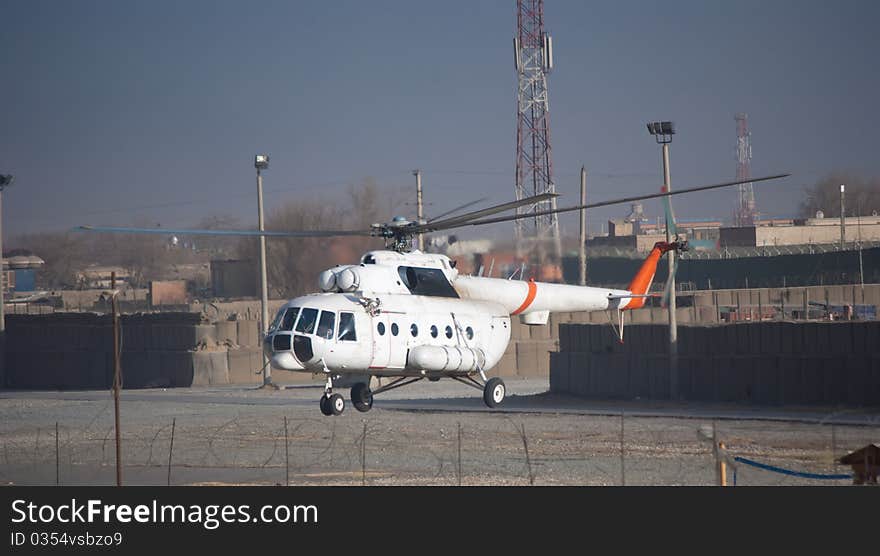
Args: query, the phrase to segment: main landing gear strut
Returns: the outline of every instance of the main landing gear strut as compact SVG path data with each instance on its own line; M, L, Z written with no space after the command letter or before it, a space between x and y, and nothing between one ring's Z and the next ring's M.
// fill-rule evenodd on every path
M355 384L351 389L351 400L356 409L361 412L367 412L372 408L374 396L384 392L420 381L426 377L401 377L384 386L371 391L369 384L361 382ZM470 376L459 377L454 375L451 378L482 391L484 403L490 408L494 408L502 403L506 395L506 388L502 379L497 377L486 379L485 374L480 371L480 376L483 380L479 381ZM320 407L323 414L327 416L342 414L345 408L345 402L342 395L332 393L332 377L328 375L324 393L320 401Z

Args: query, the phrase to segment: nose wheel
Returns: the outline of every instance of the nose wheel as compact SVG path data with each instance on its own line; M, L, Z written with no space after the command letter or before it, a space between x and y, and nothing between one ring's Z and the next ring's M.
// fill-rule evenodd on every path
M320 408L323 415L328 416L332 416L341 415L345 408L345 402L343 397L339 394L332 394L332 378L328 375L324 394L320 400Z
M326 416L333 416L342 414L345 408L344 398L338 394L332 394L329 396L325 395L321 397L320 404L321 412Z

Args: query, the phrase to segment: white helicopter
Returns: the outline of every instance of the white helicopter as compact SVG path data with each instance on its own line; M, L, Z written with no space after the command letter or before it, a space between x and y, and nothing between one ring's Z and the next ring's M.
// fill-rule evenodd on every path
M333 392L333 381L344 377L356 379L349 396L357 411L370 411L375 395L427 378L432 381L448 377L483 391L483 402L492 409L503 402L507 390L499 377L488 378L486 373L498 363L510 342L510 318L517 315L526 325L546 325L551 312L616 310L622 342L623 312L644 307L660 256L670 251L687 249L686 241L657 242L626 290L462 275L456 269L456 262L444 255L411 250L412 239L418 234L467 226L475 226L655 198L787 177L782 174L760 178L715 184L556 209L492 218L487 216L547 201L555 194L543 194L457 216L420 223L397 217L391 223L375 224L369 230L283 231L164 229L80 226L75 230L101 232L224 235L280 237L370 236L386 238L386 249L365 253L357 264L340 265L319 273L320 292L291 299L277 312L263 340L263 350L273 368L326 375L326 384L319 404L323 415L341 415L346 406L343 396ZM370 377L394 378L391 382L371 391Z

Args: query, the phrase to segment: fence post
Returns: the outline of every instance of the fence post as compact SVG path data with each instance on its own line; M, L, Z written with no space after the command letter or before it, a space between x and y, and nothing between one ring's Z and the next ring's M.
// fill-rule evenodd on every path
M620 417L620 458L621 480L621 486L625 486L625 465L624 452L625 448L624 441L624 413L622 410Z
M60 486L60 465L59 434L59 424L56 420L55 435L56 469L56 486Z
M285 444L285 458L286 476L286 480L285 485L289 487L289 468L288 433L288 423L287 418L288 417L284 416L284 422Z
M168 460L167 485L170 486L171 482L171 472L172 458L174 439L176 424L176 417L173 420Z
M362 444L361 454L362 472L362 486L365 486L365 461L366 441L367 425L365 419L363 423Z
M722 441L718 443L718 463L719 483L721 487L727 486L727 466L725 461L722 455L726 444Z
M458 426L458 486L462 486L462 469L461 446L461 424L459 421Z
M836 462L835 460L836 446L836 429L834 424L832 422L831 427L831 463L833 466Z
M528 447L527 439L524 426L524 423L521 423L521 435L525 453L528 472L529 476L529 480L530 486L534 486L534 474L532 468Z

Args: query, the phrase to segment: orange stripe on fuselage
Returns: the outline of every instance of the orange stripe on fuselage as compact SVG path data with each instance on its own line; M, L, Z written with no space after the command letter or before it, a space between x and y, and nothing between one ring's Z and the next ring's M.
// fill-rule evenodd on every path
M531 281L528 284L528 292L526 297L522 305L510 314L514 315L519 314L527 309L532 303L536 297L537 287L535 282Z

